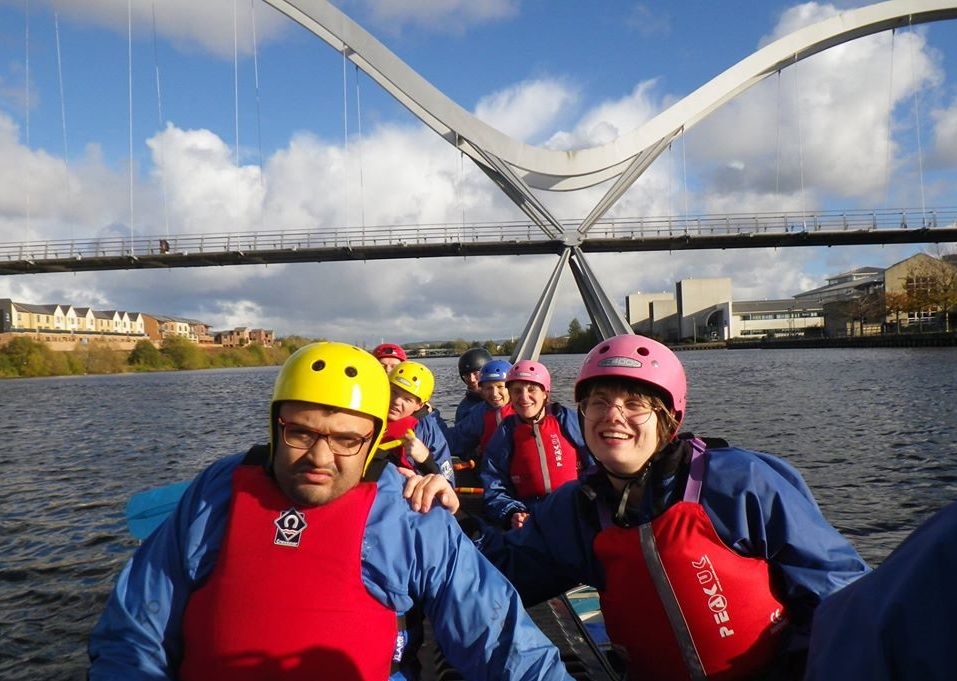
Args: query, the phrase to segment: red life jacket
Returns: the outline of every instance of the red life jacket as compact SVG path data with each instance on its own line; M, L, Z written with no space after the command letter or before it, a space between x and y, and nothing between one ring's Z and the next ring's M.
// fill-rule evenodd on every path
M506 403L505 405L497 409L490 408L485 411L483 422L483 430L479 440L478 452L483 452L487 444L491 438L499 424L507 417L514 413L514 408L510 403Z
M418 418L413 414L394 421L388 421L385 430L382 441L384 443L389 441L400 440L404 437L408 430L414 430L419 422ZM403 445L399 456L402 466L410 469L415 470L414 464Z
M637 528L606 527L597 536L593 546L607 576L606 588L600 593L601 607L610 640L624 648L629 658L629 677L668 681L711 679L744 679L768 667L779 652L787 622L783 603L773 594L768 563L764 559L744 557L724 545L699 500L706 463L704 442L692 440L694 455L684 498L653 521Z
M356 680L388 678L396 646L397 614L371 597L361 578L361 548L367 518L377 491L375 483L363 483L327 505L297 510L260 466L246 464L236 468L228 524L216 563L206 583L190 595L183 621L184 657L177 677L183 681L225 680L236 681L304 681L320 678Z
M512 454L509 466L510 477L519 498L524 500L542 497L549 494L562 485L578 477L578 460L576 448L563 434L558 420L553 413L547 412L542 420L531 424L514 417L518 421L513 432Z

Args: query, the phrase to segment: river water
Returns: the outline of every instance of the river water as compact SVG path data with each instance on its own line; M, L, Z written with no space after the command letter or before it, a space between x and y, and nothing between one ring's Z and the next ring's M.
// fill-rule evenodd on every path
M85 643L118 572L137 544L125 530L123 509L131 493L189 478L215 459L266 439L268 400L277 367L170 373L6 380L0 386L0 680L83 679L86 665ZM691 386L685 430L728 439L732 444L782 455L804 474L828 519L851 539L866 559L878 564L921 520L957 496L957 348L902 349L714 350L681 353ZM429 360L439 384L433 403L450 417L462 391L452 358ZM558 400L570 405L572 382L583 356L547 356Z

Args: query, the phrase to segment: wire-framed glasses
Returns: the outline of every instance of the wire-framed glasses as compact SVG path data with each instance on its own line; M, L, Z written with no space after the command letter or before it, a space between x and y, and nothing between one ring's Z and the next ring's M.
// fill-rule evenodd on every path
M278 421L280 427L282 440L288 446L294 449L308 450L313 447L318 440L323 439L333 454L340 456L353 456L359 453L363 445L372 438L373 432L364 437L351 433L323 433L299 424L287 421L279 416Z
M612 401L600 396L594 396L583 400L580 405L580 410L584 418L591 421L598 421L604 419L611 408L617 409L623 419L633 425L638 426L642 425L648 421L654 413L653 409L643 400L639 398L627 398L622 402Z

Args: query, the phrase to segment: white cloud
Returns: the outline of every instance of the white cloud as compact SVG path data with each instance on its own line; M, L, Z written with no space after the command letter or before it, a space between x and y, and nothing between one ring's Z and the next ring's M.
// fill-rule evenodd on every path
M742 164L745 184L763 184L764 190L780 188L783 193L807 192L883 204L888 180L899 166L910 161L907 151L914 143L912 104L915 91L939 86L943 76L938 52L929 46L921 30L872 35L826 50L770 78L722 108L693 131L689 147L695 162L728 162L731 158ZM767 42L808 24L834 16L839 11L832 6L807 3L785 11ZM889 103L895 115L888 116Z
M931 112L934 123L934 154L936 162L941 165L957 165L957 99L947 108L941 108Z
M107 28L124 36L128 35L130 11L135 38L152 34L155 14L155 27L158 37L167 39L184 49L200 49L224 58L232 58L234 51L234 34L239 54L252 54L253 17L250 10L255 7L255 31L259 43L276 40L289 25L289 20L263 3L245 3L232 0L164 0L160 2L133 2L129 5L127 0L84 0L80 2L58 2L54 0L33 0L36 6L45 4L79 23Z
M547 142L545 146L558 149L575 149L608 144L624 134L632 131L654 116L661 109L661 103L654 98L655 79L638 83L629 94L619 99L602 101L584 113L572 130L555 132Z
M519 83L480 99L476 107L475 114L478 118L514 138L523 141L531 141L553 129L559 116L566 114L569 108L577 103L577 93L569 86L556 80L539 79Z
M353 0L345 3L347 13L353 14L348 5L357 5L371 15L371 22L377 26L391 32L398 32L408 25L446 33L459 34L463 33L473 26L509 18L517 14L520 0L417 0L413 3L406 0Z

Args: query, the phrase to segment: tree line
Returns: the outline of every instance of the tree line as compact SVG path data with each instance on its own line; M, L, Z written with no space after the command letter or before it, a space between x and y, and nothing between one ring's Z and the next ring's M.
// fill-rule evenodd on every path
M295 350L315 340L299 336L283 337L273 348L254 343L236 348L216 348L204 347L182 337L167 337L158 348L149 340L140 340L131 351L118 350L103 341L96 340L79 345L72 351L55 351L45 344L26 336L19 336L0 348L0 377L36 377L154 371L281 365ZM590 326L585 327L576 319L572 319L566 336L546 338L541 354L585 353L598 342ZM431 345L448 350L456 356L471 347L484 347L493 355L510 355L516 346L516 340L501 342L458 339Z
M139 340L132 351L118 350L103 341L94 340L86 344L80 344L72 351L56 351L44 344L26 336L19 336L0 348L0 377L32 377L153 371L281 365L291 353L312 340L296 336L286 337L274 348L255 343L236 348L207 348L181 337L171 337L164 340L159 349L149 340Z

